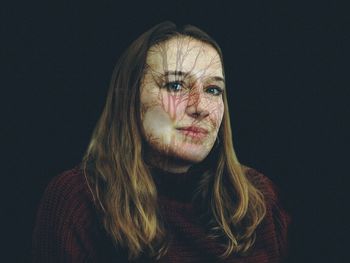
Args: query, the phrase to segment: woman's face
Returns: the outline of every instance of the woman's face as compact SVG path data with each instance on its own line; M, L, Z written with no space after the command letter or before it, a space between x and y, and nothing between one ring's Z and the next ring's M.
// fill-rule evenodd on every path
M143 136L151 150L147 154L159 156L147 156L160 160L165 158L170 165L183 164L174 169L181 172L181 167L187 170L191 165L201 162L207 156L214 145L224 112L224 107L222 93L225 88L222 65L219 55L215 49L207 44L189 37L176 37L152 47L148 52L147 57L145 74L141 83L141 119L143 127Z

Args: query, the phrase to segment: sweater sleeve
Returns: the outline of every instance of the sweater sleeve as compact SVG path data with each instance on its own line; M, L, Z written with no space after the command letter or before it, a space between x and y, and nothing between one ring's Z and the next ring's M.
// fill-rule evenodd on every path
M47 187L42 198L37 212L37 216L32 238L32 250L33 262L89 262L96 256L93 242L96 238L91 228L92 224L91 220L93 217L91 204L88 200L87 195L83 190L84 182L79 174L75 171L71 170L53 178Z

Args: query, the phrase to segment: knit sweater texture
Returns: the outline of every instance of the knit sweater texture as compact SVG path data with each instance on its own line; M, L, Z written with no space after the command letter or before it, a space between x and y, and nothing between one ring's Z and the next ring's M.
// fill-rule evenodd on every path
M267 210L266 215L256 231L256 240L251 252L244 256L232 254L225 260L220 259L219 255L223 252L222 246L214 240L208 238L206 228L199 222L197 213L193 206L191 199L196 184L200 178L200 174L174 174L154 169L152 175L155 180L158 191L158 198L160 210L164 219L167 223L166 228L172 239L167 253L158 262L180 263L195 262L272 263L283 262L287 253L287 231L290 220L288 215L281 206L278 197L278 192L274 184L265 176L254 169L248 168L246 172L247 177L261 190L265 198ZM97 262L101 263L108 262L128 262L126 250L116 248L102 226L99 215L93 203L93 199L82 170L78 166L73 169L65 172L53 178L48 185L41 200L37 213L37 217L32 239L32 254L33 262L43 262L47 263L54 262ZM155 262L144 256L134 262Z

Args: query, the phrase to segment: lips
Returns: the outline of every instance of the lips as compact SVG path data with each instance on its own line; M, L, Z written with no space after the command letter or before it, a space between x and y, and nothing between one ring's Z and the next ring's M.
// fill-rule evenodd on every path
M205 129L200 127L194 126L187 126L189 127L184 127L178 128L179 130L186 131L190 132L197 133L207 134L208 132L209 131Z
M177 128L177 130L181 133L186 136L188 136L194 139L204 139L208 134L208 130L205 129L200 127L194 126L187 126L189 127L185 127Z

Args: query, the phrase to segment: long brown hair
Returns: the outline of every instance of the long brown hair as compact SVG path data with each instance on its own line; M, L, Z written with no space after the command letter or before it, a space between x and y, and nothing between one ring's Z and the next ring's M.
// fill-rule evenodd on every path
M101 212L101 218L104 228L114 242L115 246L123 247L128 251L129 259L135 259L143 253L159 258L167 251L167 239L166 230L161 219L157 201L157 190L149 169L144 159L143 152L145 143L141 135L140 118L140 82L143 76L145 68L147 53L152 46L177 36L188 36L201 41L214 47L223 61L221 50L216 42L208 35L196 27L189 25L185 26L181 29L171 22L164 22L155 26L136 39L122 55L115 67L112 77L105 107L95 128L89 145L82 162L82 168L95 201L96 208ZM224 245L225 249L222 255L223 259L233 253L244 253L253 245L255 238L255 230L263 218L266 210L263 196L260 191L253 186L246 177L242 166L239 162L234 151L226 93L223 97L224 105L224 113L218 136L218 143L201 164L205 170L195 196L209 230L209 237L215 238Z

